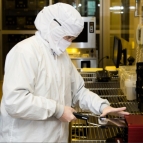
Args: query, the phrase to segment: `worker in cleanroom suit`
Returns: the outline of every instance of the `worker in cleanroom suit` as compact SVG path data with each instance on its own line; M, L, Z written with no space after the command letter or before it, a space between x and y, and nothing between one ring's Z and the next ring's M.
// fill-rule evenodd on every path
M79 35L83 28L84 23L79 13L70 5L61 3L57 3L57 4L46 7L41 10L36 17L35 24L37 31L35 35L16 44L8 54L6 59L4 80L3 87L3 96L1 104L1 112L0 135L0 142L53 142L68 142L68 131L69 122L76 119L72 112L77 112L71 107L77 104L84 110L89 110L94 113L103 116L111 112L115 112L124 115L130 114L124 111L126 107L120 108L114 108L110 106L108 101L101 98L84 87L84 81L73 65L68 55L65 50L71 43L73 39Z

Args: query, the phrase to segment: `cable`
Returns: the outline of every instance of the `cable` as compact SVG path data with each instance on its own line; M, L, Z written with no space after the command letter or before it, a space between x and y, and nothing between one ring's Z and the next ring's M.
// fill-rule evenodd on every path
M100 63L104 58L109 59L109 56L104 56L106 57L101 58L98 63L98 68Z

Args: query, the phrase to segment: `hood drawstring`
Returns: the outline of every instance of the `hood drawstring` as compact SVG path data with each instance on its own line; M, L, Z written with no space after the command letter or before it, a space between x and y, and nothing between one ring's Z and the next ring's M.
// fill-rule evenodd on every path
M52 54L55 60L57 60L57 54L53 51L55 50L51 49Z

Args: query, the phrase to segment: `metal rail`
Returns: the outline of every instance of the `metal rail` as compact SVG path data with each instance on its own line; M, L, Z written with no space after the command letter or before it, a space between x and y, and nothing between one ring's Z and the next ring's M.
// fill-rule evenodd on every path
M115 136L120 133L125 131L124 130L123 128L116 127L102 128L98 127L88 124L87 123L87 122L83 120L77 119L77 120L71 123L71 134L72 132L71 138L72 136L71 142L89 142L105 142L106 139ZM126 106L127 107L127 111L131 113L132 114L143 114L143 113L140 113L137 106L137 103L131 102L124 102L120 103L115 103L111 104L111 106L116 107ZM90 115L91 113L87 111L83 111L79 108L77 106L76 110L81 113L86 115ZM95 122L93 123L98 124L98 118L94 117L90 117L90 122ZM107 115L111 118L115 116Z
M120 89L120 86L119 82L97 82L95 83L85 83L85 87L91 90L104 90L107 89L105 90L114 89Z
M112 107L122 107L124 106L128 109L126 110L132 114L141 114L138 108L138 103L135 101L128 101L120 88L120 86L119 81L115 81L100 83L102 82L96 82L96 74L94 73L81 73L81 76L84 78L85 82L85 87L89 89L93 92L99 95L101 98L106 99L110 102ZM87 122L79 119L78 119L75 121L71 122L70 127L70 137L69 142L78 143L105 143L107 138L110 138L117 135L117 134L122 133L124 134L124 129L122 128L116 127L104 128L96 127L92 125L87 124ZM78 107L76 107L75 110L80 113L88 115L93 114L89 111L84 111ZM98 119L94 117L93 117L91 122L98 124ZM108 117L111 117L111 115L108 115Z

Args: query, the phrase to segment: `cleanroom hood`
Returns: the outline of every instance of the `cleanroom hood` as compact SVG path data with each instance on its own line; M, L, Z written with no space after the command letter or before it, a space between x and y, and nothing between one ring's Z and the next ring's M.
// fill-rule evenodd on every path
M58 56L60 53L58 48L60 48L57 46L62 39L63 41L63 37L66 36L72 36L77 37L81 32L83 30L84 22L81 16L77 10L75 8L68 4L62 3L56 3L56 4L45 7L39 12L36 18L34 23L42 38L48 42L50 46L50 47ZM66 43L67 47L69 43ZM63 45L61 44L60 44L61 46Z

